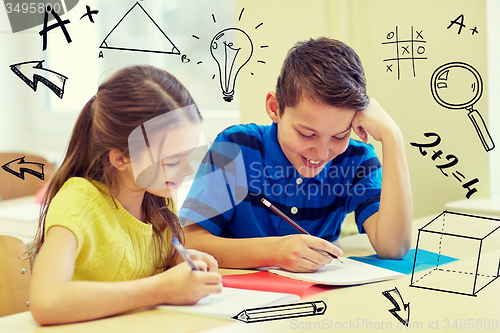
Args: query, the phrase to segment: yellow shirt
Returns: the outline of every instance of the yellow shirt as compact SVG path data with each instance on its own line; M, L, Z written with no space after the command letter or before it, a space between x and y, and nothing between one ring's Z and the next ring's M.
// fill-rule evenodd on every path
M77 240L77 248L73 280L112 281L122 281L143 278L160 272L156 267L158 256L155 252L155 247L152 225L144 223L132 216L117 200L113 200L106 186L97 182L91 182L83 178L76 177L68 179L53 199L49 207L46 219L45 233L53 226L62 226L73 232ZM164 257L166 259L170 242L168 229L165 233L165 241L163 249Z

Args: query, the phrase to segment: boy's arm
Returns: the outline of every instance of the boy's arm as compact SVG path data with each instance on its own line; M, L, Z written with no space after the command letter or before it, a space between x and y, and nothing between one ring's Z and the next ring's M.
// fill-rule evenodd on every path
M314 272L332 260L330 256L320 254L312 249L325 250L338 256L342 256L342 251L331 243L320 238L307 235L292 235L277 237L248 238L238 239L217 237L201 226L196 224L190 224L184 228L186 247L196 249L213 255L218 262L219 267L234 268L278 267L295 272Z
M393 120L382 108L375 99L370 98L370 104L365 110L358 111L352 122L352 129L366 144L369 133L376 141L381 141L383 153L382 168L382 185L379 211L367 219L363 225L373 247L379 256L383 258L399 259L407 254L411 245L411 233L413 213L411 187L405 153L403 137L401 131Z

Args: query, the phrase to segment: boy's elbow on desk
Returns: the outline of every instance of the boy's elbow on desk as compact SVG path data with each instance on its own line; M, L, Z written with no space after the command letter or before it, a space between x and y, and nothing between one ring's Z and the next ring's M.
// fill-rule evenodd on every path
M411 242L400 241L400 242L396 244L392 244L389 246L380 246L375 248L375 250L378 256L383 259L388 259L397 260L401 259L408 254L409 251L411 246Z

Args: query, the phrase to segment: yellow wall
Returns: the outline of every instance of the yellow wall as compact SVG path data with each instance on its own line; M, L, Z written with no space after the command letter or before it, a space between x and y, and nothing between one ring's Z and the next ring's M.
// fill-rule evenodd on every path
M435 69L445 63L456 61L468 63L478 70L482 77L484 89L483 96L474 106L487 122L486 29L486 10L485 1L453 0L429 0L413 1L391 0L356 0L320 1L290 0L247 1L237 0L235 7L237 13L246 6L245 13L250 19L238 22L238 26L250 30L258 23L263 22L262 26L255 30L252 36L255 45L256 55L267 63L250 62L245 70L252 71L255 75L240 75L238 80L242 118L243 123L253 122L263 124L271 122L265 113L264 106L266 92L274 89L279 70L288 49L297 41L322 36L339 39L349 44L361 57L367 77L369 95L374 96L399 125L404 135L414 198L414 216L418 217L442 211L446 202L465 199L466 190L460 185L477 177L480 182L474 185L478 191L472 198L487 197L489 193L488 153L484 149L465 110L452 110L442 107L433 99L430 89L430 78ZM411 38L411 26L421 34L425 41L425 60L415 60L415 78L412 71L411 60L400 61L400 80L396 75L396 62L384 62L384 59L395 57L395 45L383 45L388 34L395 31L397 25L400 40ZM431 161L432 150L424 157L409 142L425 143L430 141L422 135L426 132L434 132L440 135L442 141L434 150L443 150L442 160ZM444 176L435 165L447 162L444 156L454 154L460 160L456 166L446 170L448 177ZM457 18L460 14L464 15L465 28L458 35L458 24L446 29L451 21ZM466 177L461 184L451 174L458 171ZM380 145L372 140L381 158ZM478 33L473 35L471 29L477 27ZM385 70L392 63L392 73ZM265 49L259 49L259 45L270 45ZM491 133L494 139L496 133Z

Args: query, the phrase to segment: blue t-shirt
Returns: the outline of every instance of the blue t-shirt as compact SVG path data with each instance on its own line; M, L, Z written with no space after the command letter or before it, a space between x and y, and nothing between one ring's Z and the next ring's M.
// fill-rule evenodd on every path
M297 230L263 204L260 199L265 198L312 235L331 241L336 240L339 236L343 220L347 214L354 211L359 232L364 232L363 224L366 219L379 210L382 170L373 146L351 139L346 151L327 163L319 174L311 178L302 177L284 154L277 139L277 124L266 126L252 124L232 126L219 134L199 169L192 186L179 214L182 223L187 224L186 219L198 224L217 236L241 238L280 236L299 233Z

